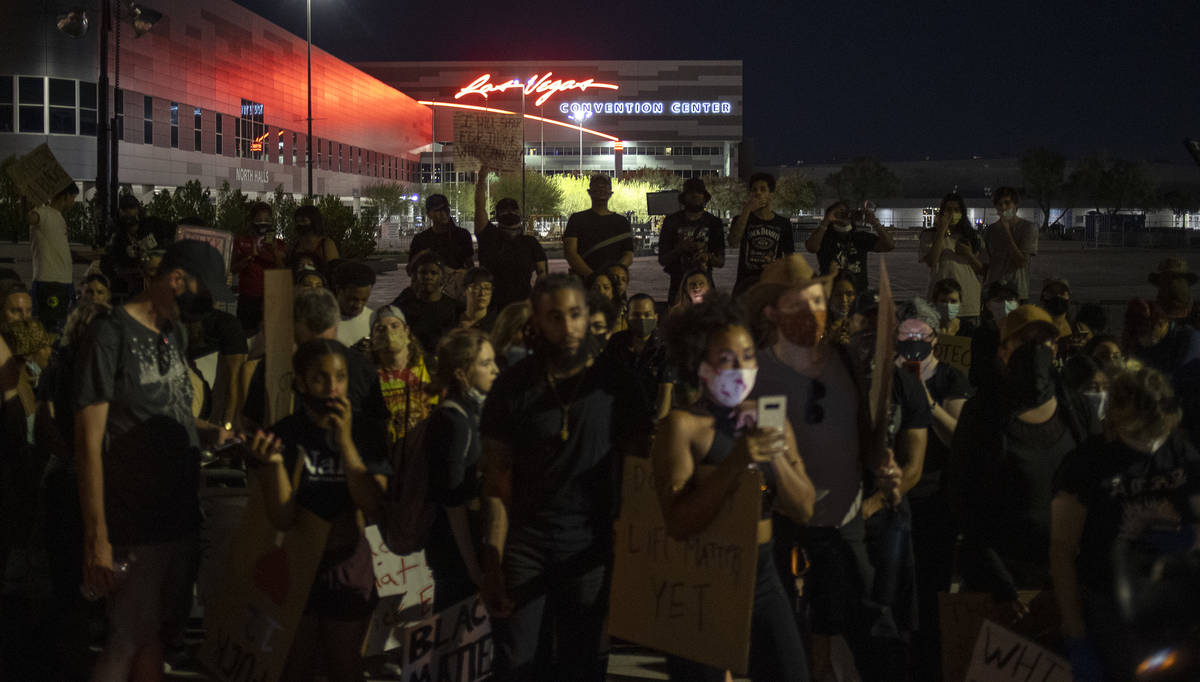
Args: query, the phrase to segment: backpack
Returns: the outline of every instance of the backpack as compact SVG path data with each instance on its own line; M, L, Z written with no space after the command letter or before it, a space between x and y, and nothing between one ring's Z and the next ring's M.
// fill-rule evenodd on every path
M403 438L394 445L391 454L393 473L384 503L383 515L379 525L384 542L393 553L401 555L412 553L424 549L437 513L437 506L429 497L429 463L423 441L431 415L408 430ZM444 399L438 405L452 409L466 416L466 410L452 400ZM406 397L406 413L408 408Z

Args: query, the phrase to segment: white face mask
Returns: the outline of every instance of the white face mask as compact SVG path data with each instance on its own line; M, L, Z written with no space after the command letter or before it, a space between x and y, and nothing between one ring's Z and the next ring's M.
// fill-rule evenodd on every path
M840 233L846 233L850 231L853 227L852 223L847 223L843 224L833 223L831 226L834 231Z
M706 362L702 362L698 372L699 377L708 390L709 395L719 404L728 408L736 407L746 400L753 388L756 380L757 368L749 369L729 369L717 371Z
M957 318L959 313L960 305L959 303L946 302L938 305L942 316L947 323Z
M1002 218L1011 219L1015 218L1017 215L1017 211L1014 207L1003 211L999 212L999 214Z
M1103 420L1106 413L1107 393L1104 391L1085 391L1081 394L1088 402L1098 419Z
M1018 301L1014 300L1006 300L1002 302L994 301L988 303L988 307L991 312L996 323L999 324L1005 317L1016 309L1019 305Z

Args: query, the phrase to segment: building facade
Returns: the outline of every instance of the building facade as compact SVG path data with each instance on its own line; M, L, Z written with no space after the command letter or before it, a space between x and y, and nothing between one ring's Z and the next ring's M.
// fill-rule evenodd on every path
M229 0L152 0L153 8L164 15L147 33L137 38L127 16L117 16L110 51L111 112L115 115L119 140L118 181L143 197L157 187L175 187L193 179L215 189L225 182L254 196L281 187L286 193L307 193L306 42ZM57 30L55 16L41 3L4 3L0 10L5 39L0 47L0 158L27 152L45 141L65 169L88 189L96 176L96 150L99 17L88 10L91 25L85 37L73 39ZM428 148L433 129L430 108L316 47L312 48L313 193L353 197L372 183L415 180L420 151Z
M421 157L421 182L464 182L475 168L467 164L454 165L454 112L487 108L497 115L524 115L524 146L526 169L549 174L606 172L611 175L642 169L664 169L686 178L737 174L742 133L742 61L575 61L380 62L356 63L359 68L434 109L434 148Z

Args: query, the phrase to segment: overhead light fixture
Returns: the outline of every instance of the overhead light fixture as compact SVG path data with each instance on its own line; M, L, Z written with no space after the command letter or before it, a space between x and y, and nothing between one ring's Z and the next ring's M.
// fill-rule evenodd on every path
M57 30L71 38L78 39L85 36L89 27L89 20L85 10L81 7L72 7L65 13L58 16L56 24Z
M135 37L140 37L150 31L153 26L163 17L162 13L135 2L129 2L129 10L131 23L135 32Z

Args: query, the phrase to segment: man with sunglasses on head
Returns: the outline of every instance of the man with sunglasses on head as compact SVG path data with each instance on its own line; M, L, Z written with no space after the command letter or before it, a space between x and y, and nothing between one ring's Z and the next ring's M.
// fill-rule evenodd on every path
M777 559L785 588L796 602L800 598L794 578L804 575L804 594L812 618L814 679L820 679L831 670L830 645L833 635L846 636L865 680L875 660L869 648L866 600L873 577L865 546L865 526L862 514L864 470L874 472L877 489L893 496L899 484L900 469L867 451L865 402L861 397L847 353L825 338L826 298L824 285L801 255L792 254L766 267L759 282L743 295L750 311L760 310L768 338L760 339L758 380L753 397L786 395L788 417L817 495L812 519L802 527L776 515Z

